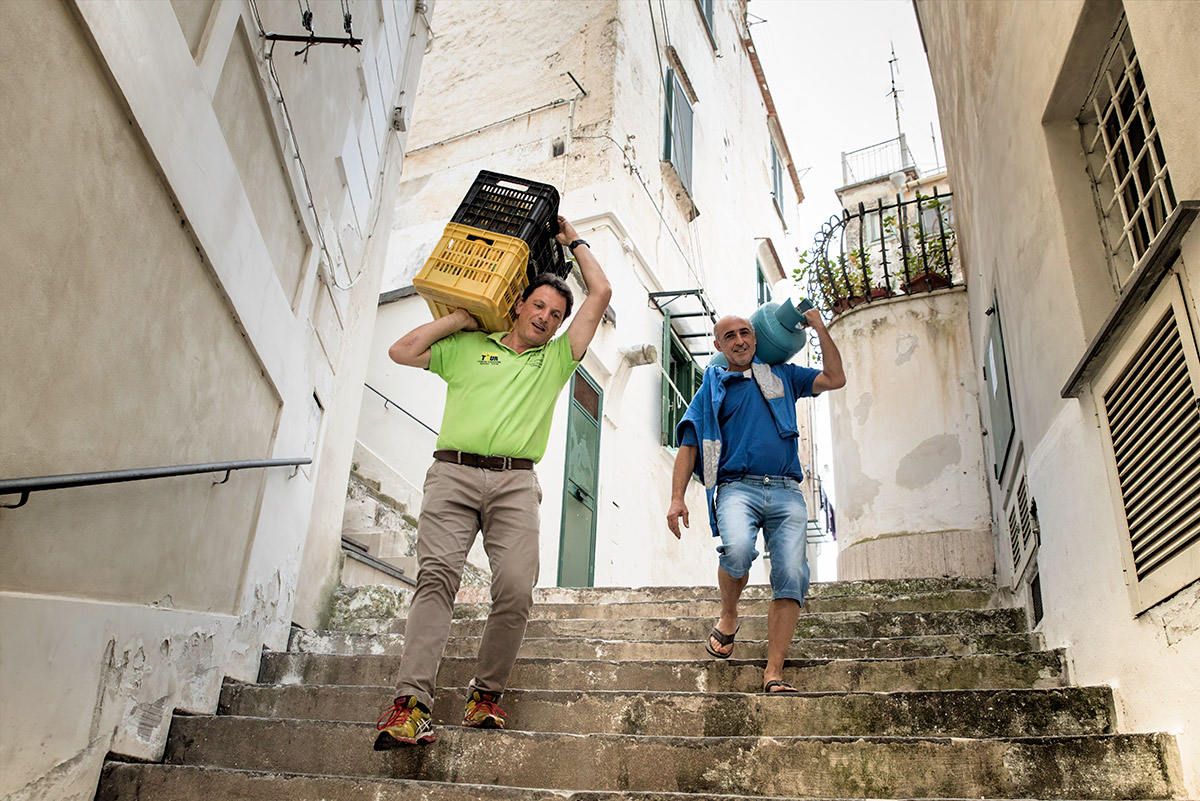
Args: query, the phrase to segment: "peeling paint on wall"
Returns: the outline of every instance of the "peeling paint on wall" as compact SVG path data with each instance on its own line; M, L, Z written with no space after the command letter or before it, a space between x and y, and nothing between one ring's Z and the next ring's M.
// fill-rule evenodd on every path
M895 479L898 485L910 489L917 489L929 485L948 468L956 466L961 462L962 450L957 436L952 434L943 434L931 437L923 441L900 459L896 470Z

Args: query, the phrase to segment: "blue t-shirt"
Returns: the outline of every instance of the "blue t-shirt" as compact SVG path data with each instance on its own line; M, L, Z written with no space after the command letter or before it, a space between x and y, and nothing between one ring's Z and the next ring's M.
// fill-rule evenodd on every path
M767 402L753 378L748 374L727 371L720 376L725 385L725 395L718 412L722 443L717 482L722 483L750 475L784 476L803 481L796 436L785 438L779 436ZM793 398L812 396L812 384L820 370L786 364L775 367L774 372L791 384ZM688 425L681 432L680 444L699 448L699 441L693 426Z

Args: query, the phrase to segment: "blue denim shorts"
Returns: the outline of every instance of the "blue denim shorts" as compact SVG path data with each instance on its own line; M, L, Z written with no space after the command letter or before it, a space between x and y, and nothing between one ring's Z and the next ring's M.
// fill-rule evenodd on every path
M755 547L758 531L762 529L764 542L770 556L770 580L774 598L790 598L802 603L809 587L810 573L806 555L808 515L805 500L799 483L791 478L772 476L746 476L738 480L719 485L716 496L716 517L721 544L717 547L720 567L731 577L740 578L746 575L759 552Z

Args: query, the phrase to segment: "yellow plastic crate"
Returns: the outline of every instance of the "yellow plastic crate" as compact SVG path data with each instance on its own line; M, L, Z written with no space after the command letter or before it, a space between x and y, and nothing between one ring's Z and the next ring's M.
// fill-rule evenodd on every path
M529 247L522 239L450 222L436 247L413 282L414 288L426 301L435 319L448 315L458 308L464 308L474 316L484 330L491 332L511 330L514 320L513 307L528 283L526 271L529 257Z

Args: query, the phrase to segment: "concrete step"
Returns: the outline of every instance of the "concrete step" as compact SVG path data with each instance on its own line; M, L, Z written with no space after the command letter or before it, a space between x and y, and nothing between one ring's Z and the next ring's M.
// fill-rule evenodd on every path
M891 691L1002 688L1058 688L1066 683L1061 652L1056 650L1024 653L928 657L908 659L786 660L783 676L799 689L812 692ZM765 660L715 659L680 661L594 661L551 658L519 658L507 686L516 689L738 692L760 691ZM319 684L389 686L394 684L400 660L397 656L342 656L319 654L265 653L260 669L259 682L267 684ZM438 676L439 687L465 687L474 675L475 658L444 657Z
M602 734L572 735L441 727L435 744L383 752L372 751L373 724L255 718L176 716L164 758L167 763L383 779L400 778L519 787L619 791L751 794L772 797L1064 798L1102 799L1171 797L1181 786L1178 753L1172 738L1158 733L1001 739L776 737L652 737Z
M542 732L628 734L662 736L897 736L1020 737L1035 732L1046 735L1113 734L1113 700L1108 686L1046 690L979 690L879 693L808 693L770 697L759 694L599 691L508 690L503 697L507 729ZM363 722L378 719L395 694L391 686L250 685L227 683L221 694L220 714L240 716ZM434 722L441 725L458 725L468 691L464 688L445 688L434 703Z
M1018 633L1026 631L1025 613L1022 609L1002 609L919 612L899 611L872 611L800 613L794 639L816 638L825 639L914 636L936 634ZM542 638L582 638L641 641L684 640L702 640L716 623L714 616L693 617L622 619L531 619L527 627L525 637ZM767 618L763 615L741 615L739 636L748 639L766 639ZM485 620L480 619L455 619L451 625L451 636L481 636ZM403 633L406 620L396 620L391 633Z
M921 578L866 580L834 582L816 582L810 585L808 599L868 595L910 595L959 591L976 591L992 594L998 592L993 578ZM720 598L715 583L711 585L640 587L590 587L586 588L540 587L535 589L535 603L583 603L590 604L647 602L704 599L714 600ZM742 597L745 601L771 597L771 588L764 584L752 584L745 587Z
M335 776L320 776L187 766L134 764L107 762L97 801L212 801L218 799L265 801L332 801L346 799L380 801L574 801L760 801L763 796L704 793L675 793L585 790L579 791L520 788L476 784L431 782L397 779L363 779ZM800 801L776 797L773 801ZM836 801L808 798L803 801ZM964 799L945 799L942 801L968 801Z
M922 612L990 608L993 604L993 593L982 590L951 590L945 592L903 595L866 594L807 598L804 604L805 611L810 613L856 611L905 611ZM720 612L720 598L706 598L624 602L574 603L536 603L531 612L531 619L616 619L718 616ZM740 613L747 616L766 615L771 601L770 597L744 599L739 605ZM454 616L462 618L485 618L491 604L458 604Z
M793 641L788 654L794 658L883 658L1037 651L1043 646L1039 635L1014 634L936 635L892 638L808 639ZM704 655L704 637L694 639L670 641L612 641L601 639L557 638L526 638L521 645L520 656L607 660L688 659ZM294 629L288 651L302 653L399 655L403 652L404 634L377 635ZM481 637L450 637L444 655L472 657L478 653ZM739 658L766 659L766 640L745 640L740 633L735 651Z
M558 619L573 618L596 619L659 618L711 616L715 618L720 613L720 601L717 597L686 600L645 601L625 603L542 603L534 606L530 619ZM937 611L987 608L992 605L992 593L980 591L958 590L942 593L918 595L855 595L808 598L803 606L808 613L855 611ZM743 600L738 608L743 615L765 615L771 602L770 597ZM489 608L487 604L471 604L461 606L462 617L485 617Z

